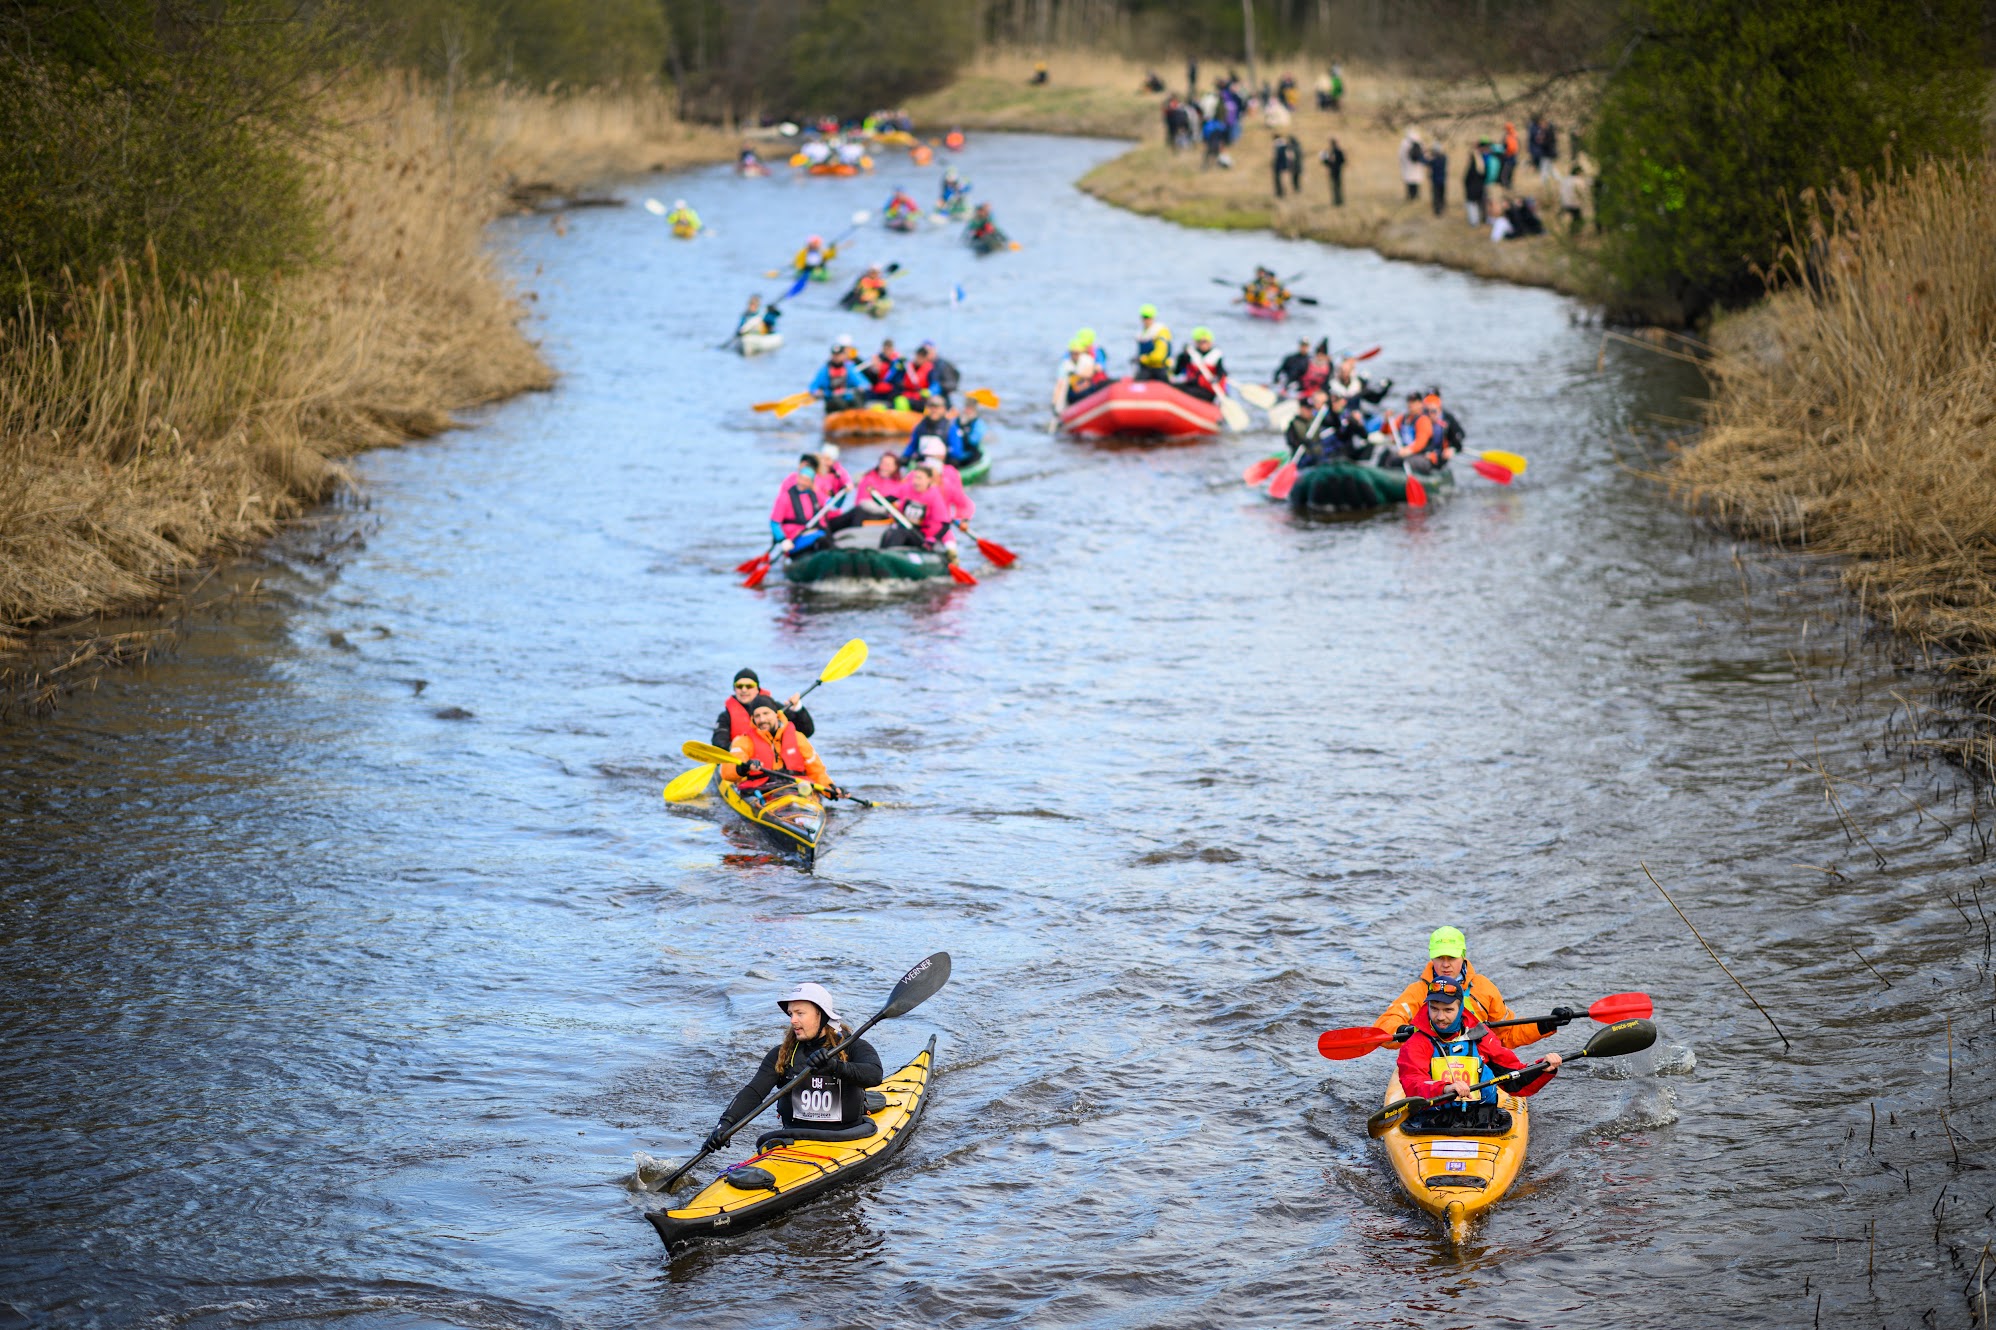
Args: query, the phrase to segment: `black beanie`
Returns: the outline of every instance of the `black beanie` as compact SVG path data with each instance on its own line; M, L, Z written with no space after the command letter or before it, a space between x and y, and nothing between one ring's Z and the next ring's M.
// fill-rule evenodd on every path
M733 677L733 682L738 682L745 678L756 683L760 687L759 675L753 670L746 667L737 671Z
M783 705L768 694L764 693L756 696L748 705L747 709L752 716L758 710L766 706L777 712L780 718L784 713Z

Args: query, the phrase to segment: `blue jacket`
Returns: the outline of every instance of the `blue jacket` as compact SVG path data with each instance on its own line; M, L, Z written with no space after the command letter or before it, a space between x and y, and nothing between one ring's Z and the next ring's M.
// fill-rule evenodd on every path
M829 363L821 366L816 375L809 385L809 391L820 397L826 396L831 390ZM847 368L847 379L850 390L864 393L872 384L864 370L857 365L852 365Z

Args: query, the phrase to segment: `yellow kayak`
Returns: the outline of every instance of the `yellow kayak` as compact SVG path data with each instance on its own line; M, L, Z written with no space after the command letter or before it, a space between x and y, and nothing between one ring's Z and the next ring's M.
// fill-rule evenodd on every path
M780 848L800 853L807 867L813 865L828 822L828 814L824 800L807 781L792 785L775 784L758 804L746 798L733 782L722 781L720 787L724 800L739 816Z
M879 1172L906 1143L922 1116L932 1073L935 1043L933 1035L921 1054L875 1088L885 1105L869 1112L861 1130L870 1122L872 1130L851 1139L824 1140L812 1136L851 1136L856 1129L819 1131L778 1128L759 1137L756 1154L734 1166L682 1206L647 1211L646 1215L668 1249L693 1240L724 1236L751 1229L831 1190Z
M1498 1090L1498 1106L1509 1115L1509 1123L1500 1130L1437 1134L1405 1130L1409 1124L1418 1124L1418 1114L1380 1136L1401 1185L1419 1207L1442 1220L1451 1243L1465 1240L1470 1219L1499 1200L1513 1184L1524 1160L1528 1139L1528 1112L1525 1101ZM1397 1072L1388 1083L1385 1104L1405 1098Z

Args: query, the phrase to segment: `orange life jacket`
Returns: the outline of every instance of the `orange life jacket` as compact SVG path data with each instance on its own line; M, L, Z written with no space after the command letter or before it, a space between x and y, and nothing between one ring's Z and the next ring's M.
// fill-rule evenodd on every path
M730 729L730 742L754 731L752 720L746 707L731 694L727 699L726 706Z
M751 748L751 758L771 771L781 770L800 776L808 776L809 767L798 743L799 736L794 726L786 718L773 746L767 735L752 726L748 732ZM739 788L751 789L759 788L767 782L767 776L749 776L738 781ZM777 755L779 747L782 755L780 763Z

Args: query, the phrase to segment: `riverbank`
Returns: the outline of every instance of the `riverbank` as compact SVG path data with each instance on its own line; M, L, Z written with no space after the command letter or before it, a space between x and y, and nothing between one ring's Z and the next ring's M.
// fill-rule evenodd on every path
M131 263L74 285L53 305L27 311L0 335L0 698L46 702L96 662L150 646L146 632L105 634L105 618L161 605L188 574L254 544L346 482L340 460L360 450L431 436L454 425L454 412L552 384L554 374L519 326L525 309L484 246L484 223L527 200L549 200L601 176L726 159L734 148L727 134L678 126L658 93L552 96L497 90L459 94L448 103L416 84L385 83L340 105L341 131L311 161L324 227L319 261L252 293L222 275L193 281Z
M1985 776L1996 776L1996 409L1996 160L1989 155L1966 168L1929 165L1869 198L1835 198L1817 218L1827 236L1808 282L1718 326L1709 427L1671 468L1670 481L1683 500L1739 533L1843 560L1843 578L1867 613L1916 645L1924 663L1939 669L1966 710L1924 716L1922 746L1937 748Z
M1461 174L1477 138L1502 134L1503 122L1485 123L1470 111L1481 90L1353 70L1339 112L1317 112L1308 92L1315 70L1298 61L1292 71L1303 86L1303 103L1286 130L1302 143L1305 165L1302 191L1277 200L1270 171L1275 132L1256 116L1230 151L1232 169L1203 169L1200 150L1171 151L1164 142L1159 95L1141 91L1147 67L1102 56L1081 54L1048 58L1049 83L1031 86L1032 60L1016 55L988 57L947 88L911 103L910 112L926 129L1013 130L1135 138L1138 146L1083 176L1079 188L1116 206L1198 228L1271 230L1280 235L1375 251L1387 257L1438 264L1477 275L1592 297L1584 256L1592 241L1552 235L1493 242L1487 226L1470 226L1461 201ZM1419 200L1407 201L1398 166L1400 140L1410 126L1450 157L1445 209L1434 214L1425 184ZM1335 206L1320 155L1335 136L1346 156L1343 206ZM1534 194L1549 226L1559 217L1556 189L1520 164L1517 182ZM1182 70L1172 70L1166 82L1182 82Z

